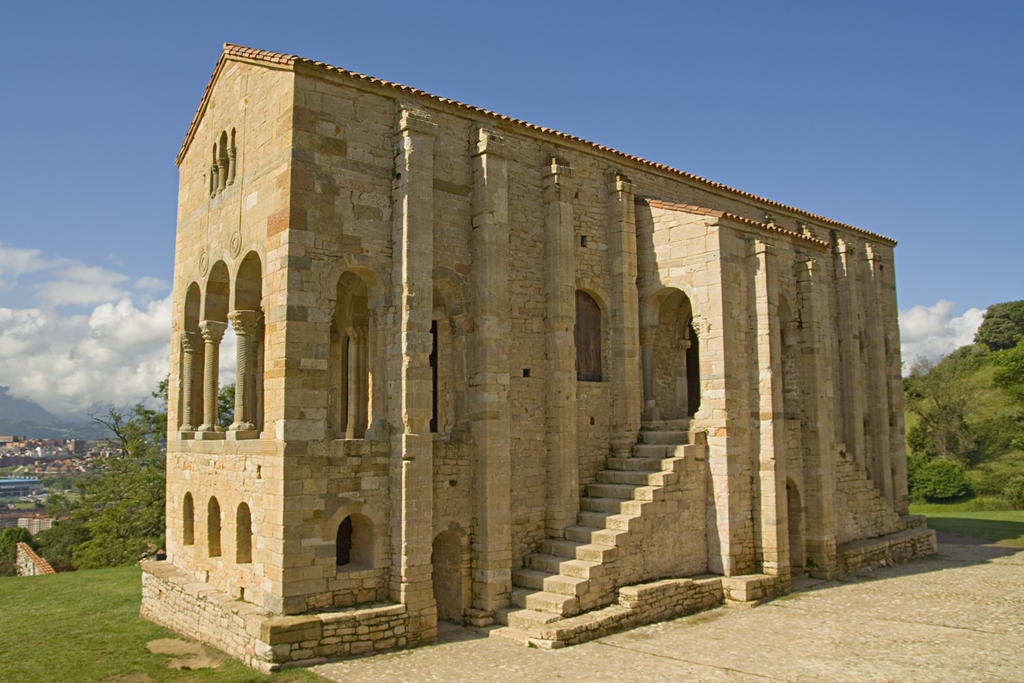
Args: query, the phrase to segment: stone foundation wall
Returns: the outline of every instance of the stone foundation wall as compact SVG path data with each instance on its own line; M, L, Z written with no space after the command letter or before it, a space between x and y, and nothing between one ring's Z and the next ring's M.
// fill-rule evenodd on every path
M847 575L862 570L893 565L934 554L937 550L937 540L935 531L930 529L911 528L904 531L880 537L852 542L838 547L838 575Z
M225 593L195 580L166 562L143 562L141 616L189 637L199 639L241 660L249 666L265 672L291 665L307 665L321 661L415 645L431 641L436 637L436 630L410 632L410 618L406 606L398 604L374 605L361 608L294 616L275 616L254 605L233 599Z

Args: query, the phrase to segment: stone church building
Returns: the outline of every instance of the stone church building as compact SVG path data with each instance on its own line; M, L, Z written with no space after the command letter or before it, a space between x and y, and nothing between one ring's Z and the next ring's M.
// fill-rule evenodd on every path
M934 551L934 535L908 509L893 240L580 139L428 93L306 59L228 44L224 47L177 158L180 175L174 278L167 462L167 561L143 563L143 616L210 643L262 669L432 642L440 620L463 623L544 647L556 647L728 601L757 601L785 592L796 575L830 576ZM218 375L229 366L237 373L233 422L218 427ZM229 327L237 340L234 358L219 351Z

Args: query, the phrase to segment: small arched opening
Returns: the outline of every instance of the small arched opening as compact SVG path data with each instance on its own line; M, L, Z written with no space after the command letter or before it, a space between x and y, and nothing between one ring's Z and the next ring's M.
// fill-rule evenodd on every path
M251 513L248 505L244 502L239 504L236 513L236 557L235 562L240 564L252 562L252 530Z
M650 298L645 307L641 334L644 393L644 418L650 420L669 420L693 417L701 407L699 342L693 322L693 313L690 300L684 292L675 288L665 288Z
M207 517L207 535L208 557L217 557L221 556L221 515L219 503L215 497L211 497L208 502Z
M336 438L360 439L365 437L369 415L370 377L369 366L369 321L368 292L366 284L360 276L351 271L346 271L339 279L330 335L329 366L330 370L329 403L330 420Z
M183 545L194 545L194 504L192 494L187 491L183 499L182 510L182 539Z
M372 521L364 515L358 514L353 514L346 517L339 525L336 536L336 563L338 567L346 570L359 569L369 569L374 567L374 534Z

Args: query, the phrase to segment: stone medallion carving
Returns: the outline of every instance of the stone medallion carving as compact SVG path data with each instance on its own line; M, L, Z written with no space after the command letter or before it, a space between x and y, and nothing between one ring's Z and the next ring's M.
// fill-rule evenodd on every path
M204 250L201 254L199 258L198 267L200 275L205 276L208 270L209 266L209 258L208 253Z
M237 231L231 235L229 246L232 256L236 256L239 254L241 246L241 238L240 231Z

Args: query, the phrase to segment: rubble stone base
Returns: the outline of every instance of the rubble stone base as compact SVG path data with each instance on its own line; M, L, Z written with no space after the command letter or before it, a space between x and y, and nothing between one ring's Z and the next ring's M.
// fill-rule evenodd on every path
M378 604L327 612L290 616L276 616L255 605L239 600L196 579L167 562L143 562L141 616L184 635L207 643L263 672L269 672L292 666L306 666L334 659L415 645L433 641L436 637L436 629L410 634L408 609L402 604Z

